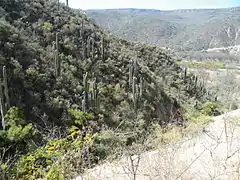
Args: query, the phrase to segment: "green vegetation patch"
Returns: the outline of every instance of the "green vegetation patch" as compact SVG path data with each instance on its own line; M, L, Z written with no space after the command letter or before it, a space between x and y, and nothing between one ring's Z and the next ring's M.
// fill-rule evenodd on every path
M180 61L175 62L179 65L186 65L190 68L199 68L214 69L225 69L225 64L221 62L211 61L195 62L188 61L184 62Z

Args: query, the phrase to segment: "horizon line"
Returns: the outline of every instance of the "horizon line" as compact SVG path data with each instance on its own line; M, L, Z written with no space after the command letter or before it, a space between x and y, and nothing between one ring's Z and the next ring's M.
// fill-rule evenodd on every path
M129 9L138 10L147 10L162 11L170 11L185 10L209 10L224 9L239 8L240 8L239 4L238 6L221 7L215 7L217 8L211 7L207 7L191 8L187 8L171 9L162 9L146 8L136 8L132 7L120 8L98 8L88 9L84 9L78 8L85 11L94 10L125 10Z

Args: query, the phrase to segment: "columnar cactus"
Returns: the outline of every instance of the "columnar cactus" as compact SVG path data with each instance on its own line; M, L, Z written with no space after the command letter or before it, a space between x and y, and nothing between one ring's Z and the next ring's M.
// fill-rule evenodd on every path
M139 99L139 86L137 85L135 85L135 90L133 96L134 107L136 110L138 105Z
M57 0L57 3L58 9L59 11L60 1L61 0Z
M139 74L139 66L136 61L131 60L130 62L129 60L129 87L131 88L132 94L132 98L135 110L136 110L138 103L140 100L143 94L144 88L144 78L140 75Z
M129 87L130 87L133 81L133 63L132 59L129 63Z
M98 112L99 108L99 104L100 106L99 102L98 93L99 95L99 90L97 89L96 88L93 92L94 96L93 97L94 108L95 112Z
M140 77L140 86L139 84L140 92L140 97L142 97L143 93L143 79L144 78Z
M92 38L91 45L91 53L92 57L90 58L94 59L95 51L95 42L94 38Z
M88 72L86 72L83 77L83 87L84 89L83 94L82 109L84 111L86 111L88 106L87 104L88 100L88 89L89 91L88 78L87 80L88 76Z
M134 100L135 91L136 87L134 86L136 86L136 82L137 78L135 77L133 77L132 90L133 98Z
M187 68L185 68L184 73L184 80L186 80L187 74Z
M85 59L86 59L86 55L85 50L86 52L86 47L84 39L84 19L82 19L81 24L80 34L81 38L81 42L82 54L82 58Z
M56 33L55 48L55 54L54 61L55 75L57 78L60 74L60 67L59 52L59 44L58 37L58 33Z
M101 55L102 61L104 61L104 57L105 59L104 54L104 37L102 35L101 40Z
M3 66L2 73L3 71L3 79L1 80L0 89L0 109L2 122L1 125L2 123L2 128L5 129L5 121L4 117L6 112L10 106L10 102L8 90L7 75L6 70L6 66ZM6 102L4 102L4 95L5 97ZM3 91L4 88L4 93Z
M84 91L87 92L88 92L88 86L89 88L88 83L88 78L87 80L88 76L88 72L86 72L83 77L83 81Z
M96 114L98 112L100 104L99 101L99 90L97 85L97 81L96 78L93 78L92 84L90 89L89 90L88 76L88 72L85 73L83 77L83 87L84 91L83 92L82 109L83 111L87 111L90 108L92 108Z
M88 37L87 40L87 58L91 57L90 56L91 48L91 37Z
M85 112L86 112L86 102L83 98L82 103L82 111Z
M197 87L198 77L196 75L195 77L195 81L194 84L196 90Z
M81 24L81 30L83 33L84 27L84 19L82 19Z
M92 101L93 99L93 105L95 110L97 111L98 109L98 95L99 91L97 87L97 85L96 78L94 78L92 88L93 86L92 92L93 96Z
M138 76L139 70L139 66L136 60L133 62L133 67L134 65L133 70L133 74L136 78Z
M4 108L5 110L4 106L4 102L3 95L2 86L0 86L0 104L1 118L1 124L4 131L5 129L5 120L4 117L5 115Z
M6 100L6 109L10 108L10 102L8 90L7 79L6 66L3 66L3 79L4 93Z

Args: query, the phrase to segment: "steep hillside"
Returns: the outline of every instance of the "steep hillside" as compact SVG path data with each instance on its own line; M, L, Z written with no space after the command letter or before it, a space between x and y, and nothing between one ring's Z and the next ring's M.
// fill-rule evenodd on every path
M135 179L139 180L152 179L160 179L164 180L175 179L210 179L215 178L225 180L232 179L236 179L240 176L238 172L239 166L239 129L240 110L234 110L236 111L229 112L223 115L213 118L214 121L202 129L200 133L195 137L190 138L186 138L180 141L154 151L145 152L143 153L125 157L113 162L107 162L88 171L74 180L103 180L107 179L130 180Z
M182 124L183 120L182 111L182 103L190 103L194 100L201 102L216 100L215 93L207 90L203 85L202 80L182 69L161 49L143 44L137 44L128 42L105 33L86 16L54 1L44 0L29 0L25 1L9 0L2 0L0 4L0 46L1 86L0 90L1 108L0 153L4 164L0 170L1 178L18 179L34 179L46 177L53 180L55 176L65 176L66 170L60 162L64 163L72 161L60 161L63 155L73 151L82 152L81 157L84 161L82 168L91 166L110 152L103 143L101 132L107 129L116 131L120 133L133 133L137 134L132 141L146 134L151 123L155 123L164 126L169 123ZM122 140L128 144L129 137L125 136ZM73 164L64 166L66 168L72 168ZM75 162L81 160L77 156Z
M118 36L128 40L135 41L145 42L166 47L167 46L179 51L194 50L201 50L211 48L239 45L240 43L239 29L240 21L239 16L240 14L239 7L234 8L218 9L206 9L200 10L196 9L188 10L163 11L157 10L125 9L103 10L89 10L85 12L100 26L108 29Z

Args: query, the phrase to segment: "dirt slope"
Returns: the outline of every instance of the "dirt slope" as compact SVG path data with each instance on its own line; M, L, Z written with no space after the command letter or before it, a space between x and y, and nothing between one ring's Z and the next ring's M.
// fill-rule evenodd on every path
M85 174L78 177L74 180L144 180L159 180L165 179L169 180L176 179L193 179L197 180L204 179L232 179L230 180L240 179L240 152L240 109L239 109L214 118L212 123L205 127L200 135L191 139L186 139L164 148L154 151L144 153L138 156L124 158L118 161L111 163L107 163L90 170Z

